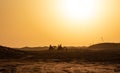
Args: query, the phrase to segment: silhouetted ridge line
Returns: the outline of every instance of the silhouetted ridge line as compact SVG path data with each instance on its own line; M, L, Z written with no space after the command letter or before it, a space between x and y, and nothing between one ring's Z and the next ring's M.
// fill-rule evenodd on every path
M25 56L25 52L20 50L7 47L3 46L0 46L0 59L8 59L6 58L10 59L15 58L19 58L23 56L24 54Z
M93 48L104 49L120 49L120 43L97 43L99 44L95 44L88 47L88 48L92 48L91 49Z

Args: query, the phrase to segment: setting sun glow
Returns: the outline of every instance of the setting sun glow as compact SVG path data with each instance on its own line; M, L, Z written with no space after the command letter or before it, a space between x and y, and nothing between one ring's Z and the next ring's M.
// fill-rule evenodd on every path
M97 13L97 9L99 4L97 1L99 0L61 0L60 5L61 11L63 12L64 16L68 18L68 19L75 20L89 20L94 17L95 17Z

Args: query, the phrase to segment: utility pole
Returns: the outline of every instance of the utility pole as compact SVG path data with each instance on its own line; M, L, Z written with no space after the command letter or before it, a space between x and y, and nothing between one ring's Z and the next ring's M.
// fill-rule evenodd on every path
M101 36L101 41L104 42L104 38L102 37Z

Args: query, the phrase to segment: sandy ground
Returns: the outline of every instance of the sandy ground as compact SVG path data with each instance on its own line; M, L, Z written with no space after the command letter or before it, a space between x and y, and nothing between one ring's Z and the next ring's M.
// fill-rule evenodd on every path
M84 62L80 63L77 63L73 62L69 63L63 62L25 62L27 61L23 62L19 62L15 61L14 62L10 61L0 61L0 73L120 73L120 65L118 64L110 64L94 63L84 63L86 62L82 63Z

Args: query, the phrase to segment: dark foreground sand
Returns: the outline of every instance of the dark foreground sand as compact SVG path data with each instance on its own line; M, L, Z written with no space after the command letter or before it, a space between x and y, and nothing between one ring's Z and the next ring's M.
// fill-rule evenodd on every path
M69 62L71 63L63 62L44 62L36 61L38 62L28 61L12 61L6 60L8 61L4 60L6 61L2 60L4 61L0 61L0 73L120 73L120 64L112 64L98 63L94 63L78 62Z

